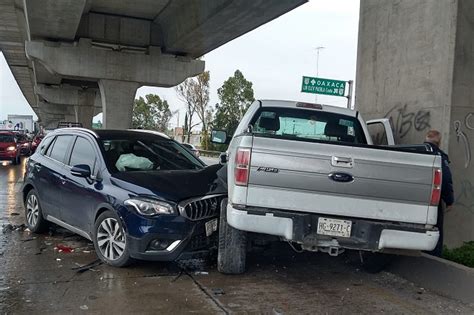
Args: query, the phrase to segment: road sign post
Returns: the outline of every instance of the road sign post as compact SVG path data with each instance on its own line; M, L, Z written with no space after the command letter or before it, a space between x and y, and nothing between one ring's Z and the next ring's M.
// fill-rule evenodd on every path
M347 108L352 109L352 102L353 86L353 80L349 80L348 83L349 86L347 98Z
M345 96L346 81L342 81L322 78L310 77L303 76L302 87L301 91L303 92L310 93L327 95L338 96Z

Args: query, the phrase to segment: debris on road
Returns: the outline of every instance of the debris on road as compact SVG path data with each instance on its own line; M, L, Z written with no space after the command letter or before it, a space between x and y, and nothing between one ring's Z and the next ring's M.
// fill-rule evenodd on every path
M96 260L86 265L79 265L76 267L70 268L78 273L83 273L90 270L91 271L97 271L92 268L94 268L100 266L103 262L99 259Z
M80 308L82 310L88 310L89 309L87 305L81 305Z
M19 240L22 242L27 242L32 241L36 239L36 237L31 238L23 239Z
M63 244L57 244L55 248L53 248L59 252L67 253L71 253L74 252L74 249L70 247Z
M26 227L25 224L16 225L8 224L6 225L4 225L2 231L3 233L7 233L12 231L21 230L25 230Z
M198 272L207 269L208 265L208 263L206 259L199 259L193 258L195 259L188 259L176 261L177 267L186 271L194 271Z
M11 214L10 212L10 216L16 216L20 215L20 214L16 212L12 212Z
M225 294L225 291L223 289L219 288L214 288L212 289L211 289L213 294L217 296L220 296Z

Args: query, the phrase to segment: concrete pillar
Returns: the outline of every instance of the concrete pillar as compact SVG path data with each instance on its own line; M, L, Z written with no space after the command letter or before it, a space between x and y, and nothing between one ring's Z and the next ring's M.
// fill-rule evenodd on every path
M74 114L70 115L72 114L66 114L68 115L64 115L64 119L63 122L77 122L76 115Z
M92 129L92 120L94 116L94 104L96 97L96 90L80 90L78 93L78 105L75 106L76 121L81 123L84 128Z
M53 107L58 109L60 108L64 111L72 112L75 116L74 121L82 123L84 128L91 128L95 109L94 106L101 105L98 90L93 88L83 88L68 86L57 86L53 87L40 84L35 85L35 93L41 96L41 98L47 101L49 103L39 102L40 109L46 109Z
M455 202L454 210L445 215L445 242L450 247L460 246L463 241L474 240L474 151L474 67L474 2L469 0L442 1L420 0L416 1L406 0L393 1L389 0L362 0L360 10L356 96L356 109L362 112L365 119L385 117L390 118L395 134L397 143L422 143L427 130L434 129L441 131L443 135L442 147L450 156L454 180Z
M74 107L75 113L75 121L81 123L84 128L92 129L92 120L94 116L94 107L92 106L76 106Z
M140 85L136 82L131 82L112 80L99 80L99 86L101 95L103 114L103 129L126 129L131 128L133 103L136 91Z

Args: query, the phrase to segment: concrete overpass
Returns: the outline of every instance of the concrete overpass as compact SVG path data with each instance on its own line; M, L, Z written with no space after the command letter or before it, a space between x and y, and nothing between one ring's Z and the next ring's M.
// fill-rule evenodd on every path
M446 241L449 246L459 246L464 241L474 240L474 44L474 1L470 0L439 1L435 0L361 0L356 90L356 106L364 115L365 119L384 116L391 119L397 143L421 143L428 129L437 129L443 133L442 149L449 153L454 180L455 202L454 210L445 215Z
M210 1L188 0L142 0L130 1L96 0L0 0L0 47L25 97L44 125L53 125L62 120L77 120L90 128L93 115L103 111L105 128L128 128L131 124L132 105L137 88L144 85L150 86L171 87L204 71L205 63L197 58L235 38L303 4L307 0L216 0Z

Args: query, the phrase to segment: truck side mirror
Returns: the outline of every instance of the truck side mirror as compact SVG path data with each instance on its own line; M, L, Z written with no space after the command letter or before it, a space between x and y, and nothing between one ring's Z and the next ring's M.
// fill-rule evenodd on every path
M227 134L226 131L220 130L212 130L211 133L211 141L212 143L221 144L228 144Z

